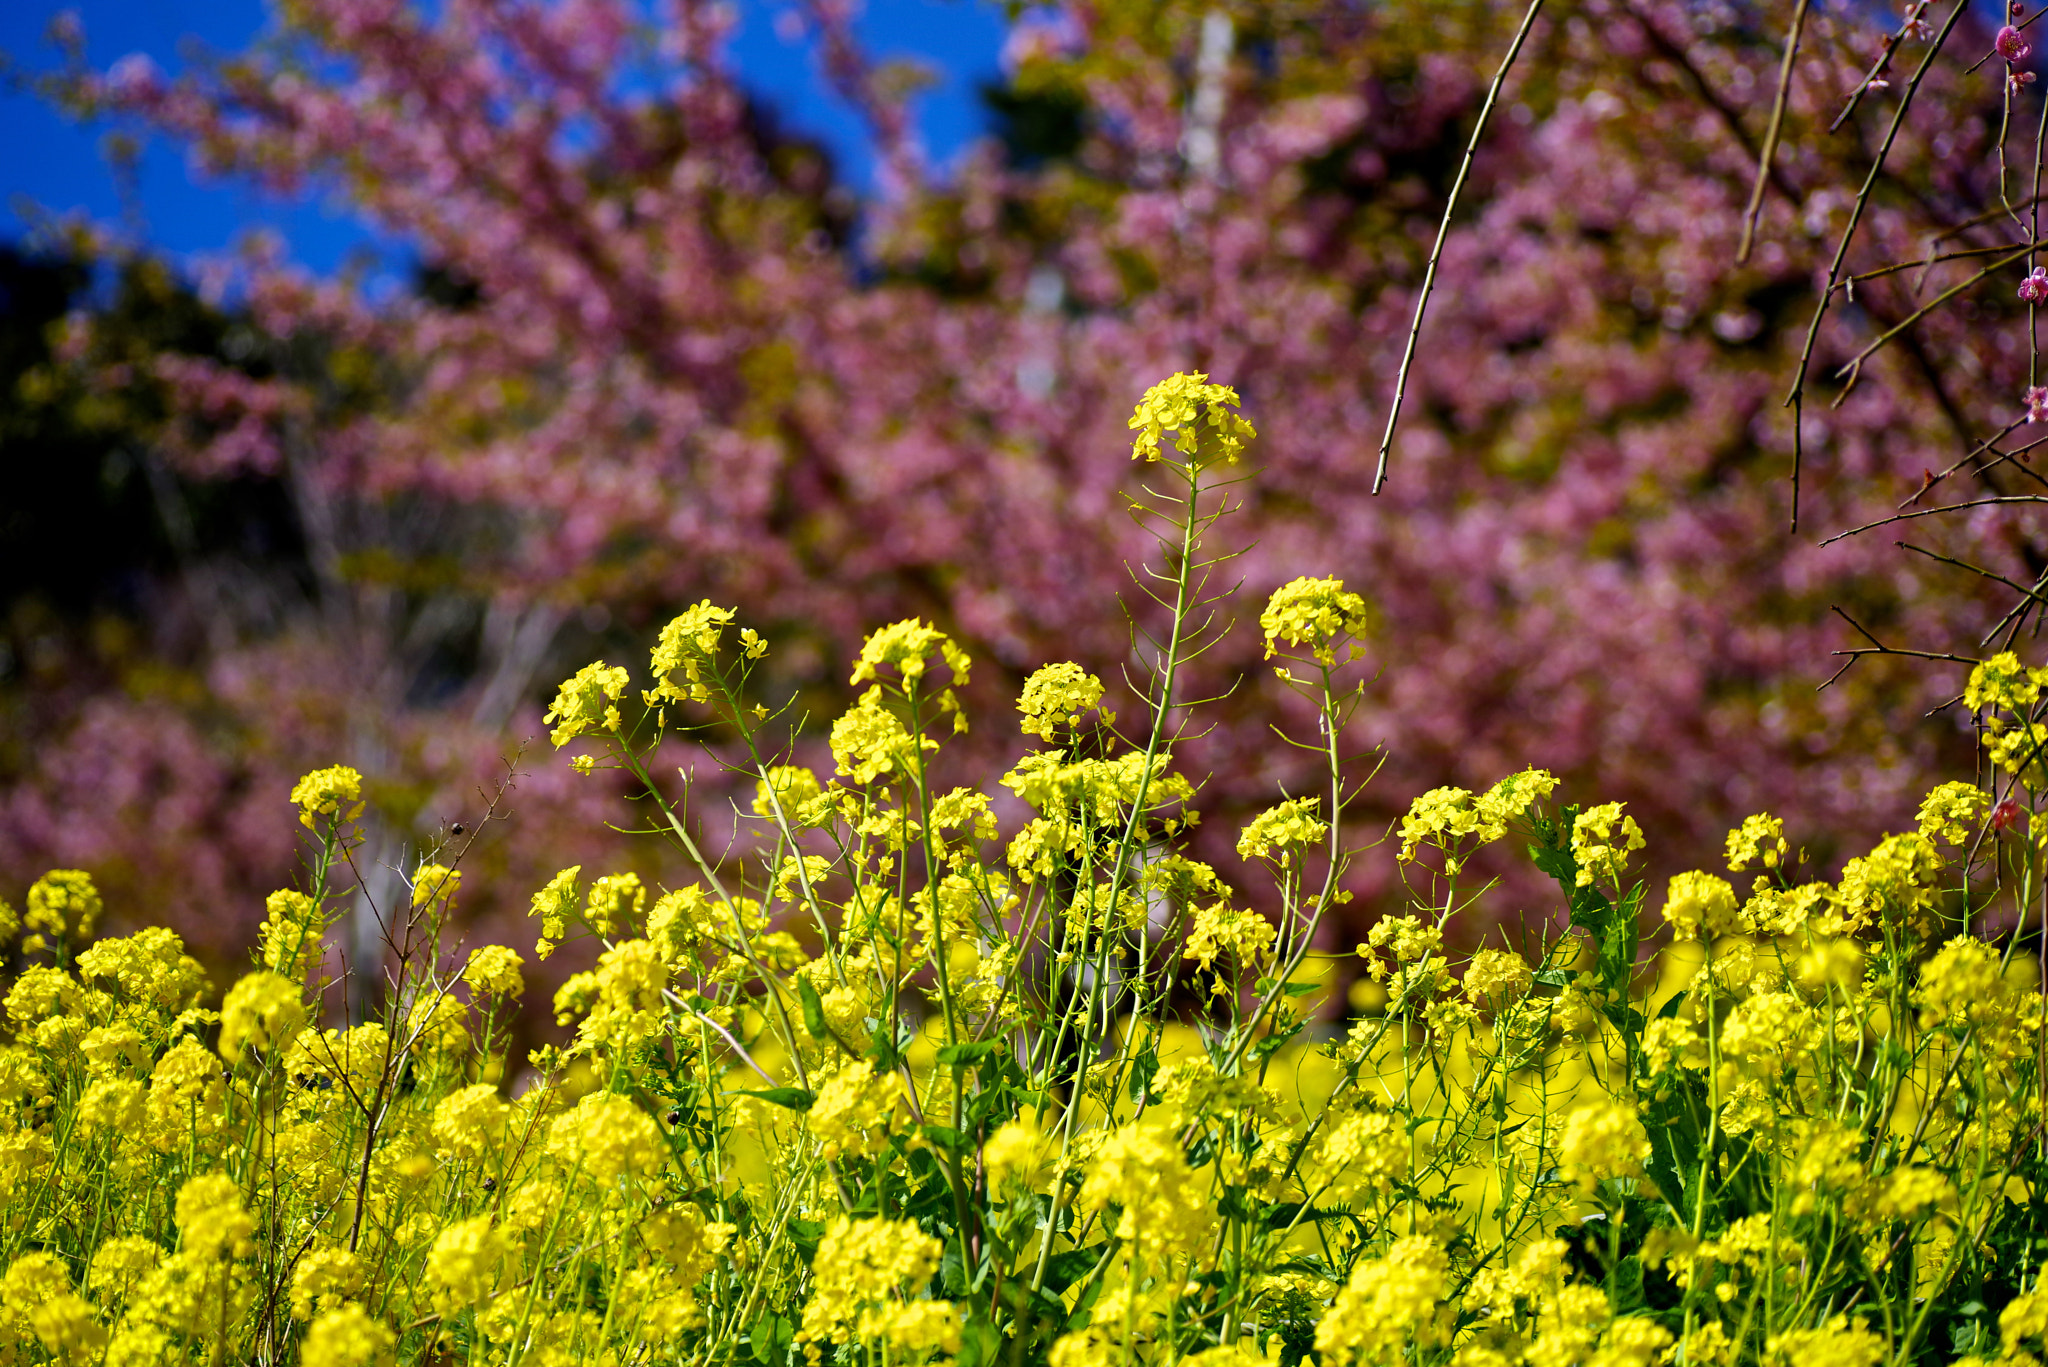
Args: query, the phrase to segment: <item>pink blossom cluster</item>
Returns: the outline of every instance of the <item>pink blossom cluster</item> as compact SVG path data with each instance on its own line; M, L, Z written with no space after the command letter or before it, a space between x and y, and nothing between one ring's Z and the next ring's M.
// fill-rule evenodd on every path
M1219 534L1242 546L1240 615L1297 574L1337 574L1367 599L1375 626L1356 741L1386 749L1367 809L1385 821L1423 789L1549 766L1578 801L1628 800L1662 861L1699 865L1744 814L1771 809L1804 837L1897 830L1926 786L1970 763L1968 728L1943 703L1961 678L1874 659L1818 693L1852 636L1830 607L1902 643L1964 652L1997 614L1971 581L1876 534L1818 546L1818 535L1880 517L1998 423L2027 382L2023 338L1995 300L1932 314L1836 406L1807 403L1800 534L1789 534L1788 370L1863 163L1820 131L1865 76L1869 35L1851 12L1818 11L1752 261L1732 264L1777 64L1776 40L1717 4L1595 0L1547 20L1509 87L1446 250L1386 494L1368 494L1375 447L1449 166L1520 6L1463 30L1426 5L1275 7L1222 68L1213 162L1186 155L1203 5L1170 5L1144 24L1114 3L1071 3L1027 19L1011 49L1018 88L1077 94L1090 117L1075 155L1013 165L990 143L948 169L928 167L835 6L817 6L832 80L871 117L889 176L849 240L840 192L813 155L763 136L724 54L728 5L666 3L307 0L290 8L291 41L185 80L118 66L87 93L188 146L202 167L287 195L318 186L468 283L474 299L385 298L263 252L236 264L236 289L271 336L320 338L321 364L256 380L221 363L165 356L154 372L181 400L171 435L195 472L278 471L336 547L316 625L246 636L206 657L201 711L229 719L202 744L186 712L117 692L70 699L0 803L0 869L119 860L164 871L169 904L255 916L251 890L286 872L281 778L296 766L344 761L378 773L421 822L445 817L537 721L547 669L605 638L624 653L680 606L709 595L771 635L776 680L830 712L862 631L908 614L937 618L986 662L961 772L1019 750L1006 696L1038 662L1069 657L1112 679L1132 657L1114 599L1150 546L1126 518L1125 416L1146 384L1194 368L1237 386L1261 433L1243 513ZM421 608L358 570L397 505L449 510L463 594L535 629L505 628L455 695L413 701L400 661ZM1932 233L1992 202L1997 114L1947 71L1931 77L1894 165L1939 193L1873 203L1850 269L1914 257ZM1229 816L1309 781L1266 724L1296 717L1241 630L1204 661L1197 688L1249 678L1185 751L1229 867ZM1906 526L1928 548L2011 567L2042 543L2037 513L1999 507ZM560 789L556 760L534 751L516 863L569 862L591 802ZM1816 375L1915 306L1912 277L1864 282L1822 333ZM1362 860L1362 907L1384 904L1392 860Z

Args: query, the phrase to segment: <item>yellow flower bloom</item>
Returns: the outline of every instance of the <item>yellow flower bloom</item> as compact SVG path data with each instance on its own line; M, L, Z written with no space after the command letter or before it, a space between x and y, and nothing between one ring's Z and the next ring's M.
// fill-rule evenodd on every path
M1275 939L1275 932L1271 924L1254 911L1234 908L1225 901L1197 908L1182 958L1198 960L1203 971L1214 972L1215 959L1228 955L1242 972L1256 968L1265 963Z
M1918 815L1919 834L1925 839L1956 845L1966 844L1975 837L1990 806L1990 796L1974 784L1950 781L1932 790L1922 802Z
M1284 867L1289 865L1294 853L1319 844L1328 834L1329 826L1313 814L1318 810L1319 798L1310 797L1288 800L1258 815L1242 830L1236 849L1241 858L1267 859L1276 846L1280 851L1278 863Z
M829 1160L845 1154L859 1155L875 1152L886 1142L888 1124L900 1095L894 1076L880 1074L865 1061L849 1064L820 1085L807 1117L811 1134L822 1142L822 1155Z
M439 902L444 908L451 905L460 885L462 876L460 872L438 864L424 864L415 872L410 904L415 908L423 908Z
M1877 1367L1891 1356L1884 1339L1872 1332L1860 1320L1852 1326L1844 1315L1837 1315L1817 1328L1791 1330L1772 1336L1768 1343L1766 1356L1770 1362L1807 1367Z
M714 676L711 671L722 631L736 616L734 609L716 607L705 599L669 622L662 631L649 659L656 687L644 697L650 707L666 702L711 701L710 683Z
M555 700L543 718L544 724L559 722L551 732L551 742L557 750L574 738L595 730L617 732L623 724L616 703L622 697L628 682L627 670L608 666L600 661L586 666L560 686Z
M94 1318L92 1306L74 1292L65 1264L46 1252L31 1252L15 1260L0 1279L0 1299L24 1313L29 1326L48 1354L63 1361L91 1360L107 1342L107 1331Z
M175 1203L175 1221L180 1234L179 1252L207 1259L247 1257L253 1246L251 1238L257 1223L244 1207L239 1188L231 1178L215 1172L188 1179L180 1188Z
M436 1310L447 1317L481 1302L492 1291L502 1252L491 1215L482 1215L450 1224L438 1234L425 1263L425 1278Z
M824 790L816 774L807 767L791 765L769 767L765 779L757 779L752 811L757 816L770 819L775 813L775 804L779 804L784 819L795 826L820 824L829 817L829 808L816 805Z
M1307 646L1313 658L1324 667L1334 667L1336 643L1344 637L1362 638L1368 628L1364 599L1359 594L1345 590L1342 579L1300 577L1275 590L1261 614L1260 625L1265 645L1264 658L1270 659L1282 645L1295 648Z
M586 903L586 917L591 928L599 934L608 937L637 926L646 904L647 891L637 874L626 872L599 877L592 885Z
M1135 1243L1148 1258L1182 1250L1203 1242L1209 1220L1198 1213L1208 1202L1208 1182L1199 1179L1186 1160L1176 1127L1162 1123L1135 1123L1110 1131L1095 1154L1077 1201L1081 1210L1095 1212L1116 1208L1120 1212L1113 1230L1118 1238Z
M396 1340L391 1331L356 1303L345 1303L318 1315L308 1330L302 1354L303 1367L377 1367L391 1361Z
M54 936L69 936L74 940L89 939L103 908L102 900L89 874L81 870L50 870L31 887L27 897L27 912L24 923L28 930Z
M1463 986L1466 997L1475 1004L1484 1003L1496 1009L1521 1000L1533 986L1533 972L1521 955L1499 950L1480 950L1474 954L1464 973Z
M531 900L531 914L542 918L541 936L536 951L538 958L544 961L550 956L557 943L565 936L569 917L575 913L578 900L578 880L582 865L576 865L559 871Z
M292 789L290 801L301 809L300 822L309 829L314 828L316 815L345 822L354 820L361 811L361 774L349 766L333 766L305 774Z
M357 1255L338 1245L312 1248L301 1259L293 1274L291 1293L292 1312L300 1320L311 1320L320 1310L337 1308L340 1303L356 1296L362 1288L366 1272L363 1262Z
M1741 928L1734 892L1725 879L1695 871L1675 875L1670 880L1663 916L1679 941L1713 939L1736 932Z
M319 956L319 936L325 928L321 908L306 894L289 889L270 893L265 902L266 918L259 928L260 957L265 967L289 977L304 973L308 961Z
M1444 1303L1449 1262L1441 1247L1426 1237L1410 1236L1396 1239L1383 1259L1360 1259L1342 1290L1316 1327L1314 1345L1324 1362L1346 1367L1353 1363L1397 1361L1407 1349L1439 1346L1450 1341L1451 1311Z
M880 685L873 685L857 701L855 705L833 723L830 734L830 744L839 775L852 779L855 784L870 784L881 776L908 770L917 749L937 750L937 742L927 737L912 737L898 717L884 705Z
M887 626L869 635L864 642L849 681L854 686L879 678L881 668L892 665L906 684L918 682L926 671L929 657L935 653L948 665L954 687L963 687L969 682L970 658L946 634L918 619L907 619Z
M507 999L516 999L523 994L522 960L515 950L503 945L486 945L472 951L463 971L463 980L480 994Z
M1634 819L1623 814L1623 803L1609 803L1586 810L1575 819L1570 847L1578 865L1577 886L1588 887L1599 881L1619 882L1625 873L1628 854L1644 847L1644 838Z
M576 1108L552 1121L547 1146L549 1154L603 1184L628 1178L645 1181L657 1175L666 1164L668 1151L660 1130L652 1118L625 1097L601 1092L584 1098Z
M239 1062L245 1049L254 1047L273 1052L294 1039L306 1023L306 1012L299 983L278 973L262 970L244 976L231 988L222 1007L219 1053L231 1065Z
M2016 712L2032 707L2040 698L2043 685L2048 683L2048 669L2025 667L2013 652L2007 650L1975 666L1967 683L1963 699L1966 707L1974 711L1986 707Z
M1559 1140L1559 1161L1566 1174L1588 1192L1599 1180L1635 1175L1652 1152L1648 1136L1633 1105L1619 1099L1598 1094L1584 1099L1567 1114Z
M431 1123L431 1133L444 1155L483 1163L495 1154L505 1135L513 1110L499 1098L496 1087L489 1084L474 1084L451 1092L435 1106Z
M913 1222L840 1216L825 1230L812 1265L814 1287L804 1310L798 1341L846 1344L857 1338L883 1338L899 1349L916 1350L952 1343L957 1350L958 1332L936 1335L922 1317L898 1318L936 1273L942 1249L939 1241L923 1233Z
M1234 464L1257 433L1250 421L1232 410L1239 408L1240 398L1232 387L1209 383L1205 372L1179 372L1146 390L1127 426L1138 433L1133 442L1133 458L1148 461L1160 460L1162 438L1173 432L1172 448L1188 458L1191 465L1202 466L1221 460Z
M1048 742L1054 740L1058 726L1078 726L1081 715L1097 706L1105 691L1100 680L1077 664L1065 662L1043 666L1028 678L1016 707L1022 715L1021 730L1025 735L1036 735Z
M1783 834L1783 821L1768 814L1757 814L1745 818L1741 826L1729 831L1726 840L1726 860L1730 872L1739 872L1747 868L1749 864L1760 860L1765 869L1776 869L1789 853L1789 846Z

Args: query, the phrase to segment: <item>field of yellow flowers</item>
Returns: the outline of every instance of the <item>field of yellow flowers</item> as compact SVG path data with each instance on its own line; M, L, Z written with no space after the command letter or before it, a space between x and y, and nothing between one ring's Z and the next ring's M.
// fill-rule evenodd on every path
M1016 705L1030 749L996 781L1034 814L1002 841L990 792L932 785L931 756L968 723L955 694L971 663L947 636L913 619L873 633L850 672L860 700L831 726L832 779L786 762L787 721L748 684L766 645L728 610L702 602L663 629L644 681L600 661L563 684L547 720L579 771L613 773L639 795L638 826L688 857L699 880L673 889L566 868L533 897L540 958L582 936L602 952L554 998L573 1043L507 1062L526 960L507 945L462 946L450 920L462 879L459 838L410 870L406 904L378 908L385 952L367 1016L346 1019L346 977L323 937L355 889L363 784L347 766L308 773L291 794L308 836L304 886L272 895L254 968L218 998L170 930L95 940L101 900L85 872L52 871L0 919L11 948L0 1099L0 1363L841 1364L1506 1364L2034 1363L2048 1333L2040 926L2048 923L2042 670L2003 654L1975 670L1964 702L1982 716L1989 778L1929 793L1916 827L1817 882L1769 814L1729 832L1720 872L1683 873L1656 897L1632 873L1644 840L1622 806L1565 804L1544 771L1418 796L1392 839L1412 901L1352 950L1318 933L1353 853L1340 835L1361 767L1341 746L1357 690L1363 602L1336 580L1302 578L1277 591L1259 619L1271 660L1314 709L1325 790L1284 799L1243 828L1237 850L1274 879L1277 922L1179 851L1200 795L1173 755L1198 713L1178 676L1209 642L1220 567L1203 537L1231 507L1250 427L1228 388L1180 374L1149 391L1132 421L1160 555L1141 580L1170 627L1137 639L1149 708L1134 727L1102 712L1103 683L1070 662L1033 673ZM653 753L678 734L708 737L754 777L759 860L717 859ZM1451 954L1446 929L1488 895L1471 857L1495 842L1525 850L1561 899L1520 941ZM1361 966L1346 1024L1319 1021L1317 1000Z

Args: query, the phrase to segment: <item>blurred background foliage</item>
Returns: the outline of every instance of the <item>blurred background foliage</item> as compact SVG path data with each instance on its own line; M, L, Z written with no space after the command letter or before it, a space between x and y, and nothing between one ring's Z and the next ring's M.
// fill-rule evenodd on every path
M1833 607L1892 642L1968 656L2002 609L1979 581L1877 535L1817 543L1883 513L2025 408L2024 312L1999 288L1917 323L1838 406L1809 405L1800 529L1788 531L1791 438L1781 400L1825 264L1890 110L1881 91L1830 135L1891 17L1847 7L1816 13L1752 260L1733 264L1789 7L1682 0L1585 0L1538 23L1453 226L1386 494L1368 484L1415 289L1471 120L1522 7L1485 0L1081 4L1013 11L1002 80L983 91L992 135L942 166L916 145L916 72L868 61L835 3L790 11L818 37L819 77L861 113L878 168L868 191L746 93L723 54L726 12L708 3L292 0L255 47L171 77L142 60L66 69L44 91L75 116L188 149L197 167L274 196L335 195L422 262L405 288L296 264L290 240L258 236L234 256L172 262L114 231L73 223L0 256L0 896L56 865L92 869L120 925L167 919L217 963L244 952L268 891L294 876L291 779L330 762L362 768L373 792L376 861L394 866L482 808L510 767L521 775L464 885L469 912L499 935L556 867L655 859L605 835L617 794L547 754L538 715L557 680L597 656L639 665L658 625L699 596L733 604L773 642L767 690L802 698L798 757L817 765L861 634L909 614L934 619L977 657L971 731L949 754L953 780L985 786L1023 746L1010 701L1032 667L1066 657L1114 680L1131 650L1115 601L1144 545L1120 501L1136 485L1123 420L1147 383L1184 368L1236 385L1261 431L1239 521L1242 614L1296 574L1338 574L1370 604L1374 676L1352 741L1385 753L1354 834L1367 844L1423 789L1548 766L1574 801L1626 800L1650 836L1653 874L1710 863L1727 827L1772 809L1825 872L1910 819L1919 793L1974 763L1957 670L1877 657L1818 692L1855 638ZM2001 73L1933 75L1871 207L1857 261L1914 256L1933 238L1995 230ZM1181 760L1199 778L1215 864L1233 875L1236 820L1307 773L1269 727L1303 720L1257 658L1256 631L1237 631L1202 664L1210 692L1243 678ZM2032 512L1907 524L1917 544L2030 581L2048 564ZM1948 282L1937 267L1864 285L1821 334L1819 375ZM1391 857L1360 860L1343 944L1401 898ZM699 772L696 810L725 830L722 776ZM2013 466L1974 477L1995 492L2032 477ZM1966 20L1957 52L1990 43Z

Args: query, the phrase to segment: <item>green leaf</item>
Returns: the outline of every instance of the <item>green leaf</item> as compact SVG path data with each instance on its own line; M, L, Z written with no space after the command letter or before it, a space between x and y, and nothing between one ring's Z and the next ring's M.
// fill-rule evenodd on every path
M1101 1244L1085 1248L1071 1249L1054 1255L1047 1260L1044 1285L1056 1294L1063 1292L1079 1278L1093 1269L1100 1260L1103 1252Z
M1633 1253L1622 1259L1615 1269L1608 1290L1616 1316L1627 1315L1648 1308L1644 1288L1644 1269L1640 1258Z
M936 1061L942 1066L962 1066L975 1063L994 1054L999 1047L999 1041L990 1041L954 1044L941 1047L936 1053Z
M982 1316L978 1309L962 1327L960 1351L954 1360L956 1367L993 1367L1002 1360L1003 1339L995 1326Z
M1131 1100L1136 1101L1146 1094L1159 1069L1158 1046L1158 1036L1154 1034L1146 1040L1145 1044L1133 1055L1130 1074L1127 1083L1127 1094Z
M768 1315L755 1323L749 1337L754 1356L760 1362L776 1367L786 1361L794 1336L794 1328L788 1320L776 1315Z
M764 1089L734 1089L727 1094L756 1097L775 1105L801 1112L808 1111L816 1099L813 1092L804 1088L780 1087Z
M798 977L796 983L806 1029L814 1039L826 1039L829 1033L820 999L813 985L806 979Z

